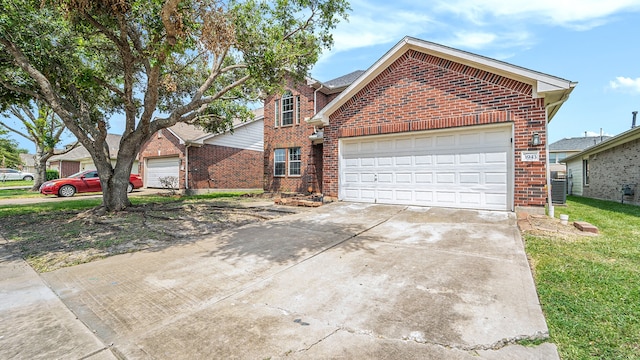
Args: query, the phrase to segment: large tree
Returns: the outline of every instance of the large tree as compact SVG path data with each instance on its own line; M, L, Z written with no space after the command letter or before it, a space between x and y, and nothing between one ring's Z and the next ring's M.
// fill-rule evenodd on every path
M109 211L118 211L130 205L126 191L130 169L141 145L157 131L180 122L201 124L211 131L228 129L234 119L248 119L251 115L247 105L258 100L260 96L280 89L288 75L302 80L323 50L334 43L330 32L342 18L346 18L349 8L346 0L275 0L271 2L252 0L0 0L3 11L0 15L0 83L4 89L0 93L4 102L28 98L44 101L59 117L91 155L99 173L103 191L103 206ZM116 113L124 114L123 134L115 167L111 166L106 139L110 117Z
M18 120L22 127L18 127L8 121L0 119L0 128L4 127L8 130L34 143L35 147L34 161L35 173L34 183L32 189L34 191L38 190L40 186L46 179L46 166L47 162L52 156L63 154L76 147L71 146L62 150L56 149L66 128L64 124L60 119L47 105L40 101L34 101L29 103L18 103L8 104L4 115L8 118L11 116Z
M7 131L0 128L0 167L15 168L21 164L20 155L19 157L20 151L18 148L18 145L16 141L7 137Z

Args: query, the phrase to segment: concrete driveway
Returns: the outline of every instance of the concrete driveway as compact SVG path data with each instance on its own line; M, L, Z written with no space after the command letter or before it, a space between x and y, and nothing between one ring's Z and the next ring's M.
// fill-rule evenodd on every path
M334 203L312 210L241 228L194 243L153 252L128 254L43 274L43 278L68 307L116 357L130 359L275 359L279 358L466 359L559 359L555 345L549 343L528 347L514 344L519 339L545 339L548 333L513 213L346 203ZM104 352L94 356L106 359Z

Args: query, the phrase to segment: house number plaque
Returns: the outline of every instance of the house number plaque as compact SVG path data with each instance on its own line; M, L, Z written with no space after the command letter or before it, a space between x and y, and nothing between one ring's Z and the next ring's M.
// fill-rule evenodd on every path
M521 154L521 161L526 162L531 162L540 161L540 152L538 151L522 151Z

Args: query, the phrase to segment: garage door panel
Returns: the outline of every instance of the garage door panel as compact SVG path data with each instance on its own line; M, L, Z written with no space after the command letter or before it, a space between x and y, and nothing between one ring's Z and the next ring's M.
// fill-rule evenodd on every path
M156 188L163 188L166 186L160 180L170 177L173 177L177 181L179 177L179 165L180 161L178 157L172 157L170 158L153 158L147 159L146 171L145 178L147 187Z
M493 152L489 153L485 153L485 163L492 164L506 164L507 162L507 154L504 152Z
M378 160L378 166L393 166L393 157L379 157Z
M472 184L480 184L481 182L481 174L479 173L461 173L460 176L460 183L463 184L467 185Z
M413 177L411 173L396 173L396 183L401 184L412 184L413 182Z
M431 173L416 173L415 176L415 183L418 184L429 184L433 183L433 174Z
M456 180L456 178L455 173L437 173L436 176L436 183L441 184L454 184Z
M377 176L377 182L383 184L392 184L394 183L393 179L394 175L393 173L378 173Z
M415 158L415 164L416 166L425 165L431 165L433 161L431 155L415 155L414 160Z
M506 185L507 183L507 174L505 173L485 173L485 183L489 184L493 184Z
M340 174L340 198L344 200L398 204L411 204L429 206L440 206L504 210L508 209L508 165L511 149L511 128L506 126L499 129L489 129L477 127L473 130L462 129L448 132L392 135L381 139L379 137L353 138L341 141L339 149L357 149L357 151L341 157ZM360 158L359 163L352 162L356 158Z
M480 193L462 192L460 194L460 201L462 204L474 207L480 206L482 202L481 201L482 197Z

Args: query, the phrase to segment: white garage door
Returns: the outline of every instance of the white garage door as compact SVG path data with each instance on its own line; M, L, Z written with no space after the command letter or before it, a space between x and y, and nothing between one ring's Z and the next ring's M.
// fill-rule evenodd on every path
M341 200L363 202L500 210L510 210L510 200L511 136L511 126L495 127L473 127L452 131L437 131L387 136L370 136L340 140L340 176L339 191Z
M162 184L161 179L170 178L175 179L174 187L178 188L179 172L179 157L172 157L170 158L160 158L148 159L147 162L145 179L146 183L146 187L155 188L165 188L165 185Z

